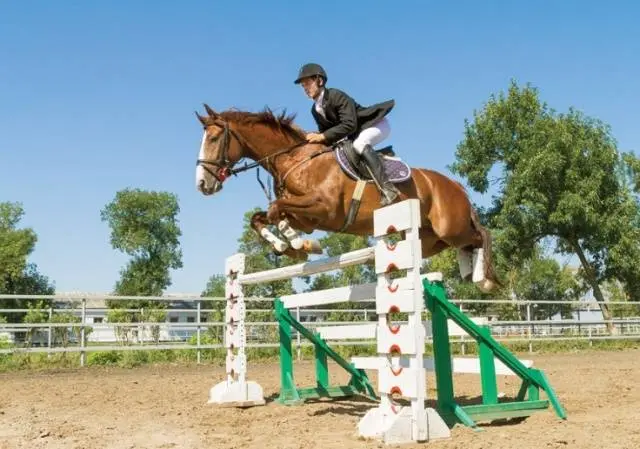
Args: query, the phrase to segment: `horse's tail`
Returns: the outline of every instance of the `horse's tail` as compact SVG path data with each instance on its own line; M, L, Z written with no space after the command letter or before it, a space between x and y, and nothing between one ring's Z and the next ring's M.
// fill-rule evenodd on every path
M471 217L472 223L476 230L480 233L482 241L482 245L484 256L484 264L483 268L485 279L486 279L492 282L496 285L502 287L503 285L498 278L493 265L492 250L492 238L490 233L480 222L480 220L476 210L472 206L471 211Z

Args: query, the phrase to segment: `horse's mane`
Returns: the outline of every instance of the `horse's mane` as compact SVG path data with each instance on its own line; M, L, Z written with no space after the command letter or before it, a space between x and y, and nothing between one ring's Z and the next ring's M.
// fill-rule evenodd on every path
M275 115L267 106L263 111L257 112L251 112L234 109L227 110L219 113L219 115L222 119L241 124L264 124L275 130L285 133L297 140L305 140L305 132L295 124L294 121L296 113L287 115L285 108L279 115Z

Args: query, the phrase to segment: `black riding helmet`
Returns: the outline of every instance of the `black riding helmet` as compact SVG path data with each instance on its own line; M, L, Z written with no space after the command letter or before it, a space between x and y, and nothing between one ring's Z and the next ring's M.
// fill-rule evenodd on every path
M300 68L298 76L294 83L299 84L303 78L311 77L314 76L318 76L322 77L325 83L327 82L327 75L325 71L321 65L314 63L307 63Z

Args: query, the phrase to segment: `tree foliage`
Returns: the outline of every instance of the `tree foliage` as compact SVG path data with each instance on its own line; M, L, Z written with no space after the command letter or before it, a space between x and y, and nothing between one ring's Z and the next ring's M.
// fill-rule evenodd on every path
M5 293L10 294L37 295L51 295L55 294L55 284L50 281L48 277L39 272L37 265L33 263L28 263L22 272L16 277L12 277L8 279L5 285Z
M160 296L167 287L171 285L170 270L182 268L182 254L179 241L181 234L177 218L179 207L177 198L173 193L148 191L140 189L125 189L116 193L115 198L101 210L101 219L109 224L111 230L110 239L113 248L133 257L121 271L119 280L115 283L114 294L124 296ZM151 301L120 300L107 302L109 307L116 308L108 313L108 320L113 323L124 323L115 327L116 337L123 344L129 344L135 339L143 339L146 335L139 335L139 330L146 331L155 343L159 343L160 329L159 324L146 324L143 328L135 327L125 324L142 321L148 323L158 323L166 321L166 311L160 310L167 306L165 302ZM139 312L127 312L122 309L139 308Z
M155 296L161 295L164 289L171 285L170 270L182 268L182 254L179 241L181 234L177 218L179 207L177 198L173 193L146 191L139 189L127 189L117 192L115 198L101 210L101 219L108 223L111 231L110 240L112 246L133 258L121 272L121 276L114 287L115 294L132 296L136 295ZM139 307L152 304L134 303L118 301L118 307Z
M511 299L535 302L541 301L554 302L578 300L581 295L585 293L583 288L570 268L559 264L555 259L543 256L540 246L536 246L531 257L522 263L520 267L510 270L508 276ZM530 304L528 307L524 305L519 308L519 319L524 320L530 319L537 320L549 319L558 313L565 317L569 316L572 309L569 305L547 303L545 304Z
M26 266L27 259L34 249L37 241L37 237L35 231L30 228L19 229L18 225L24 215L24 209L20 203L4 202L0 204L0 288L4 291L6 283L11 279L15 279L21 275Z
M536 244L547 237L553 239L556 253L576 255L581 265L580 273L592 289L606 319L611 317L600 287L602 282L625 271L627 285L635 287L640 277L637 265L629 266L629 255L639 255L638 205L619 177L620 164L625 162L607 125L572 108L565 114L557 113L539 100L537 90L528 85L520 87L513 81L506 94L492 95L482 110L474 113L473 122L466 120L464 138L457 148L455 162L451 167L453 172L464 177L474 190L485 193L490 185L489 173L493 170L501 174L496 183L497 192L487 213L492 228L497 228L496 243L511 265L521 265L532 257Z
M37 240L37 236L34 230L30 228L19 228L18 226L24 215L24 208L20 203L2 202L0 206L0 293L20 295L54 295L56 286L50 282L49 278L39 272L36 264L27 262L29 255L34 251ZM0 299L0 308L6 309L11 308L26 309L36 302L26 299ZM8 321L13 322L20 322L24 317L24 313L6 314ZM43 304L49 305L52 301L44 301Z

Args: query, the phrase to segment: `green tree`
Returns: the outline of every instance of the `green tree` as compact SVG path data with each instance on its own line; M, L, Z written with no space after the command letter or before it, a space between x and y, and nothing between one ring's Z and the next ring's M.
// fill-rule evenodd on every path
M6 294L39 295L51 295L55 293L55 287L48 278L39 272L36 264L28 263L28 257L34 251L38 236L32 228L18 228L19 224L24 215L24 209L20 203L2 202L0 206L0 293ZM23 309L28 308L36 301L32 300L0 299L0 308L18 308ZM25 317L24 313L6 314L9 322L19 322ZM52 301L44 301L45 306L49 305Z
M521 88L513 81L506 94L492 95L481 112L474 111L473 123L466 120L464 138L457 147L456 160L450 170L464 177L474 190L485 193L490 185L489 172L495 168L501 175L495 183L498 191L487 214L492 228L497 228L496 243L511 265L520 265L532 256L536 243L546 238L552 239L557 253L576 255L581 265L580 274L592 289L606 319L612 318L600 285L615 274L614 266L628 266L628 255L638 255L637 205L618 177L621 158L608 126L571 108L567 114L558 114L539 100L537 90L528 85ZM628 277L638 279L638 268L628 268Z
M39 295L55 295L55 283L51 282L48 277L39 272L36 263L28 263L22 273L16 277L12 277L7 280L4 291L8 294Z
M225 287L226 279L225 275L220 274L216 274L211 276L208 280L204 290L201 294L202 297L214 297L225 298Z
M603 285L603 289L609 294L611 302L624 303L628 304L616 304L611 306L613 316L617 318L636 317L640 314L640 302L633 302L629 301L629 296L625 290L624 284L617 280L608 280Z
M640 266L637 262L640 258L640 250L638 246L638 231L640 227L640 207L638 207L640 190L640 160L632 152L622 153L622 159L618 162L619 172L619 178L626 189L633 191L633 199L629 199L626 203L628 210L628 215L632 217L625 232L620 233L620 240L611 249L611 260L607 268L608 278L611 282L620 281L621 285L617 286L623 290L625 299L636 302L640 301Z
M82 338L82 332L83 326L80 325L81 318L70 312L64 312L58 311L52 315L50 323L69 324L69 327L65 327L57 326L52 328L53 332L53 344L68 348L72 335L79 342ZM90 326L84 326L84 334L85 341L87 340L89 335L94 329Z
M109 224L111 230L110 241L113 248L119 250L132 257L126 267L120 271L121 276L114 287L114 294L124 296L160 296L167 287L171 285L170 270L182 268L182 254L179 241L181 234L177 218L179 211L178 199L175 195L167 192L146 191L139 189L125 189L116 193L116 197L101 210L101 219ZM167 303L152 301L119 300L106 302L113 309L108 315L109 322L124 323L116 328L117 337L124 344L130 343L132 337L138 334L137 328L127 324L143 321L147 323L157 323L166 321L166 312L160 309L166 308ZM146 324L151 337L158 344L160 331L158 324ZM134 309L139 309L140 313L132 313L120 309Z
M179 241L181 234L177 218L179 207L177 197L172 193L147 191L139 189L125 189L117 193L114 199L101 210L101 220L107 222L111 230L110 241L113 248L119 250L133 258L121 272L121 276L115 286L115 294L120 295L160 296L165 288L171 285L170 270L182 267L182 254ZM130 307L134 305L129 302L125 303L118 301L118 307ZM150 306L144 302L137 302L135 307Z
M0 202L0 287L4 292L6 284L10 279L19 277L22 273L26 266L27 258L34 250L37 239L35 231L30 228L18 229L17 227L24 214L24 209L20 203Z
M514 269L509 273L508 277L510 284L510 295L512 299L523 301L577 301L585 292L575 275L569 267L562 267L556 260L542 255L539 247L535 247L533 252L532 257L524 262L521 266ZM570 316L571 306L564 304L532 304L529 309L531 313L531 319L538 320L548 319L557 313L561 313L565 317ZM519 308L519 319L524 320L528 317L526 305Z
M622 154L622 159L618 165L618 175L627 187L628 185L636 194L640 193L640 159L637 158L633 152L626 152Z

